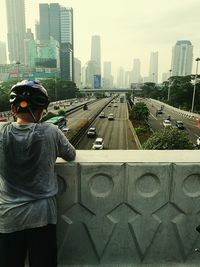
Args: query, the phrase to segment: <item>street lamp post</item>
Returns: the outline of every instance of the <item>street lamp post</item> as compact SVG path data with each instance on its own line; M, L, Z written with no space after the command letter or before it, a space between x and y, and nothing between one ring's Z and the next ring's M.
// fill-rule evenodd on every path
M152 73L152 81L154 84L154 81L155 73Z
M169 72L170 73L169 80L168 93L168 102L170 98L170 96L171 82L170 81L172 69L170 69Z
M54 76L55 86L55 99L57 102L57 87L56 84L57 86L56 81L56 73L57 75L56 71Z
M200 58L196 58L195 61L197 61L196 68L195 78L194 83L193 95L192 99L192 103L191 112L193 112L194 108L195 94L196 90L196 86L198 71L198 63L200 60Z
M16 62L17 68L17 80L18 82L20 77L18 76L20 76L19 69L20 62L18 61Z

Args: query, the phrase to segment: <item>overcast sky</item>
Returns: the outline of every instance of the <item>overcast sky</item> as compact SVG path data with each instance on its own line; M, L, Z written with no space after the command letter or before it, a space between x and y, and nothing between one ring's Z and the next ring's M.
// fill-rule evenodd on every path
M31 27L34 33L35 20L39 19L39 3L58 3L66 7L72 7L74 11L74 39L75 57L79 58L83 65L90 59L91 39L91 35L100 35L101 39L101 57L102 61L111 61L114 75L118 67L122 66L129 71L132 67L134 57L141 59L141 74L147 77L151 51L158 51L159 55L159 79L163 72L169 71L171 64L171 51L177 40L190 40L194 46L193 50L194 56L193 72L195 67L195 58L200 56L200 0L61 0L57 1L49 0L25 0L26 6L26 28ZM0 23L1 27L0 36L0 41L7 41L6 36L7 32L6 27L6 13L5 4L6 0L0 0Z

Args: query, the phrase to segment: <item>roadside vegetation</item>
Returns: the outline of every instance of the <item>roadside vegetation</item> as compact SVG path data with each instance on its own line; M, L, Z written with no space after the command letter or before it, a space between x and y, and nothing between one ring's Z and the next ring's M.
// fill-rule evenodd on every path
M148 139L143 145L143 149L158 150L166 150L191 149L195 149L194 145L193 144L189 139L188 135L185 131L181 131L177 129L170 127L168 127L156 132L150 137Z
M129 113L129 118L133 126L141 144L141 145L150 137L152 133L148 123L148 119L150 112L149 114L149 110L146 105L146 104L142 102L138 102L130 108Z
M129 111L129 118L132 123L139 140L143 148L143 149L156 150L160 150L191 149L195 149L194 145L193 144L189 139L187 132L183 131L181 131L178 129L170 127L164 128L157 132L153 133L148 123L149 111L145 103L141 102L139 102L132 106L132 107Z

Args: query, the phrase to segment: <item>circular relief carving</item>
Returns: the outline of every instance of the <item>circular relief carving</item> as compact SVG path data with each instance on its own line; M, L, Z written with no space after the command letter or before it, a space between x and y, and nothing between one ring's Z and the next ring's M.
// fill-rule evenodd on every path
M89 187L92 195L94 195L96 197L106 197L112 192L114 185L112 178L107 175L103 174L99 174L92 177L89 183Z
M136 189L139 195L140 195L147 198L153 197L159 192L160 186L160 182L158 178L158 177L153 174L150 173L148 174L143 175L137 179L136 184Z
M186 195L192 197L199 197L200 195L200 174L194 174L187 176L185 180L183 182L183 190Z

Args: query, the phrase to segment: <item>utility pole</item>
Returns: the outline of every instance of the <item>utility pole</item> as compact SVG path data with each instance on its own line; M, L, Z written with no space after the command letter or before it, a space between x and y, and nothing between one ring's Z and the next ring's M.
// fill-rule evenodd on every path
M168 102L170 99L170 93L171 85L171 81L170 81L172 69L170 69L169 72L170 73L169 80L168 93Z
M17 81L19 81L20 75L19 67L20 63L19 61L16 62L17 68Z
M195 97L196 87L198 72L198 63L200 60L200 58L196 58L195 61L197 61L196 67L196 71L194 83L193 95L192 99L192 103L191 112L195 111L194 110L194 105Z

